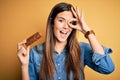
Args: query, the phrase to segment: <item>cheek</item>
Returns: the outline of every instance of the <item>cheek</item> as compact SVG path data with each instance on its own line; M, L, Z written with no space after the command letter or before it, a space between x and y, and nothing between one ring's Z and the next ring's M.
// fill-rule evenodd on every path
M53 31L54 31L54 35L58 35L59 29L57 26L54 26Z
M64 24L62 24L58 22L57 21L54 25L55 28L57 29L61 29L62 28Z
M71 33L73 29L71 28L69 28L70 33Z
M54 33L56 33L62 28L62 24L60 24L56 22L54 25L54 29L53 27L54 31Z
M74 30L72 29L74 28L70 28L70 31Z

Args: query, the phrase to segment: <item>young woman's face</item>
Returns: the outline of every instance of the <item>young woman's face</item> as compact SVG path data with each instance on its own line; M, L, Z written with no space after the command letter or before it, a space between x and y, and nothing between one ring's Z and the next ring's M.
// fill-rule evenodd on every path
M73 18L73 16L71 12L72 11L64 11L58 14L57 15L54 21L54 34L58 42L66 42L67 40L67 39L72 31L72 29L68 24L69 20Z

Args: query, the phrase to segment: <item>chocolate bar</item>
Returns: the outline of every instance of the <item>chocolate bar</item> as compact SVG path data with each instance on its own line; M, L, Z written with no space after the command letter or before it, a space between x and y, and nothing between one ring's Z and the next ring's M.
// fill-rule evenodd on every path
M34 42L41 38L41 34L38 32L37 32L28 38L27 39L25 45L28 46L32 44Z

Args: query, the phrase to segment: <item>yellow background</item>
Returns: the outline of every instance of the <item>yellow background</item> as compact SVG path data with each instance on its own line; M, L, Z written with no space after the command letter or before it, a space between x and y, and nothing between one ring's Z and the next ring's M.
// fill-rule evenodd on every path
M111 54L111 56L115 64L115 70L112 74L106 75L100 74L94 71L87 67L85 67L85 72L86 80L119 80L120 78L120 35L120 29L119 31L120 23L120 0L0 0L0 80L20 80L21 78L20 64L16 54L17 50L17 43L36 32L41 32L43 36L40 40L32 45L33 46L44 41L45 35L46 21L50 11L53 6L57 3L62 1L71 3L75 6L77 6L81 9L79 10L83 10L85 15L85 19L86 23L90 26L91 29L95 29L94 30L98 39L100 43L112 48L113 50L113 54ZM79 38L78 36L79 41L83 41L87 42L87 41L80 32L79 34L78 32Z

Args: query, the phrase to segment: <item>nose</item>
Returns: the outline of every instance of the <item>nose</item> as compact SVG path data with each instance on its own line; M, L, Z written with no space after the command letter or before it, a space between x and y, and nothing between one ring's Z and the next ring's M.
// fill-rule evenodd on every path
M65 29L69 28L69 25L66 23L68 22L66 22L63 27Z

